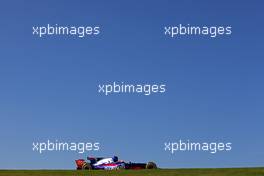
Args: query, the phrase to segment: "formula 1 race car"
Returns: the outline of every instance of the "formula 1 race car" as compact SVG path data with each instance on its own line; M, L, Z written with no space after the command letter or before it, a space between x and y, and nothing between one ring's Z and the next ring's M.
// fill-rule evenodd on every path
M87 162L83 159L81 159L75 160L77 166L77 170L111 170L130 169L134 170L143 169L157 169L157 165L153 162L143 163L139 163L125 162L121 160L118 160L118 157L114 156L113 158L94 157L87 157L88 162Z

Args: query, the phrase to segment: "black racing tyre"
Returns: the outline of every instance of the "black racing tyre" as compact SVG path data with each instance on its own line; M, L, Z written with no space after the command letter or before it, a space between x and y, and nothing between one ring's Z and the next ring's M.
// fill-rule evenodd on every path
M146 165L146 169L157 169L157 167L156 163L152 162L148 162Z
M82 167L82 170L91 170L92 168L90 164L85 162Z

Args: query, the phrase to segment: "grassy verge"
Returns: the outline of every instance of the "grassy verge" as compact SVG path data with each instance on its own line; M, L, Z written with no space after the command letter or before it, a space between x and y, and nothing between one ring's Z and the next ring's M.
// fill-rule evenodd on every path
M62 170L0 170L0 176L264 176L264 168L230 168L226 169L222 168L220 169L169 169L147 170L131 170L109 171L88 171Z

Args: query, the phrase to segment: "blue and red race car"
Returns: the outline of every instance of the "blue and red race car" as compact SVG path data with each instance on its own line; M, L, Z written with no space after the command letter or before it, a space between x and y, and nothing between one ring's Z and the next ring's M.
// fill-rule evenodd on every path
M157 165L153 162L143 163L137 163L127 162L120 160L117 159L119 158L115 156L111 158L95 157L87 157L88 162L87 162L83 159L81 159L75 160L77 166L77 170L112 170L127 169L131 169L135 170L140 169L157 169Z

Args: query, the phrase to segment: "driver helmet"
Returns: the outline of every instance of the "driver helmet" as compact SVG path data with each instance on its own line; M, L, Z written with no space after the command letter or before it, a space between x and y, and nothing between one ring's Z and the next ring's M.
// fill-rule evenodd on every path
M114 156L113 159L114 162L117 162L118 161L118 157L116 156Z

